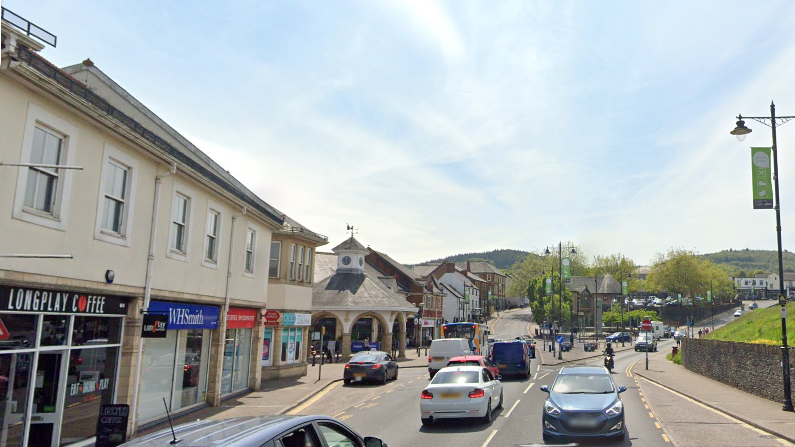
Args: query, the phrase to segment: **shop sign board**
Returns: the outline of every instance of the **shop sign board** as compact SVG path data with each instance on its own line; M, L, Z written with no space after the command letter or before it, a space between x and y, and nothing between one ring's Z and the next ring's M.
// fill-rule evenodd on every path
M101 405L97 425L96 438L95 447L114 447L123 444L126 440L126 435L129 416L129 405L123 404L107 404Z
M436 322L434 319L422 319L422 326L423 328L430 327L434 327Z
M278 311L274 310L268 310L263 314L262 321L264 325L278 325L281 315Z
M226 317L227 329L239 329L252 328L254 327L257 313L256 309L230 307Z
M105 295L96 295L76 292L0 286L0 311L37 313L41 312L100 315L127 315L127 298L119 296Z
M283 326L311 326L311 314L285 313L283 315Z
M220 313L220 307L170 302L151 301L147 310L148 312L168 315L168 328L176 330L217 329Z
M154 314L148 313L143 315L142 331L141 336L144 338L166 338L167 334L169 316L166 314Z

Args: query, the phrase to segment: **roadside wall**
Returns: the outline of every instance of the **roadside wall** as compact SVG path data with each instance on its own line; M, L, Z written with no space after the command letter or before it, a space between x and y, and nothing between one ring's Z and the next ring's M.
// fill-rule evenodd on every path
M781 363L781 352L780 347L774 346L700 339L684 338L682 342L682 364L687 369L743 391L777 402L783 402L783 375ZM790 362L791 370L795 372L795 364L791 352Z
M706 304L693 306L668 306L660 308L655 308L658 312L662 321L667 325L673 325L677 326L684 325L690 319L697 322L708 320L713 314L717 315L723 312L739 307L738 303L728 303L724 304L715 304L714 307Z

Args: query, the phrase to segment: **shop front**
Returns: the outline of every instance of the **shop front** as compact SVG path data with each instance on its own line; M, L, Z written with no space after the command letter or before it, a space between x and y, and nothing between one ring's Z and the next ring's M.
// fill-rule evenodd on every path
M288 377L302 376L306 374L306 363L304 343L308 338L308 330L311 323L311 313L294 313L269 310L263 316L262 323L266 326L263 337L263 356L262 360L263 374L263 380L278 379Z
M226 319L226 334L224 348L223 370L221 384L221 394L225 395L249 389L248 381L251 363L252 345L252 337L257 313L256 309L230 307Z
M138 411L139 420L143 423L161 418L166 414L163 399L167 402L170 411L182 410L206 402L212 331L218 328L220 311L219 307L152 300L149 305L148 314L168 315L168 328L163 338L146 338L143 353Z
M65 291L0 286L0 445L6 447L68 445L88 440L94 436L101 405L114 403L122 336L128 300L124 297Z

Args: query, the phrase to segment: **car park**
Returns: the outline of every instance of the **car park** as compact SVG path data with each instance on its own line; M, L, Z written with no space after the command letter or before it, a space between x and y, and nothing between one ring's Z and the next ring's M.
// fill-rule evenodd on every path
M636 340L634 348L636 352L644 352L642 351L657 352L657 341L651 333L645 332L640 332Z
M472 366L479 366L487 368L494 378L500 374L498 367L494 364L486 357L482 355L469 355L465 356L460 356L451 358L447 365L448 367L455 366L469 365Z
M630 342L631 340L631 334L628 332L614 332L614 333L606 337L606 341L611 343Z
M502 376L515 375L519 375L526 379L530 374L529 346L522 341L514 340L494 343L491 348L490 360L498 367Z
M349 362L345 364L343 375L343 381L346 386L353 382L378 382L385 384L389 379L398 379L398 365L388 353L380 351L364 351L354 354L351 358Z
M135 439L122 445L122 447L171 447L175 445L181 445L197 447L252 447L267 446L294 447L317 446L386 447L388 445L378 438L361 436L348 426L334 418L322 415L310 416L297 416L279 415L275 416L245 417L225 419L205 419L178 425L172 429L164 429ZM176 436L177 443L173 441Z
M503 387L499 376L495 377L485 368L477 366L456 366L443 368L438 372L421 394L420 407L421 419L423 426L431 426L437 419L454 418L480 418L482 422L487 424L491 422L492 410L503 406Z
M542 391L549 393L542 411L542 433L544 441L555 441L558 437L573 438L583 438L588 437L611 438L618 441L625 440L626 430L623 407L619 394L626 391L626 387L616 385L607 369L603 367L581 366L567 366L560 370L551 387L544 385L538 388Z

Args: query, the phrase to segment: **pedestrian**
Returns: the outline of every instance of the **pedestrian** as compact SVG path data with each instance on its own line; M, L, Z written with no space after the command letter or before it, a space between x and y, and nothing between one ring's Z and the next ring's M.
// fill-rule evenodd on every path
M708 336L709 332L709 328L706 328L705 331L705 332Z
M678 348L680 346L681 342L681 337L675 337L676 343Z
M701 338L702 334L703 333L701 329L698 331L698 337Z

